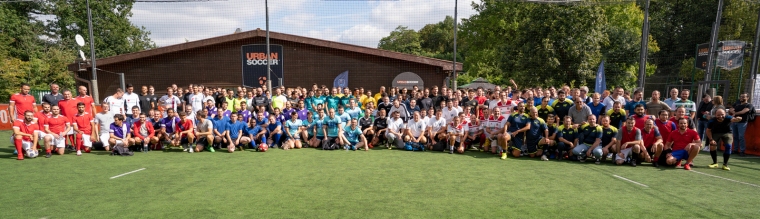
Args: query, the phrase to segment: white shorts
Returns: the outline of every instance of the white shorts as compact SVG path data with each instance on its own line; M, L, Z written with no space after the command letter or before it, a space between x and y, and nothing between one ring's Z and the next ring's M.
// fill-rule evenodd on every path
M28 141L23 141L22 139L22 146L23 150L27 150L31 148L32 148L33 145L31 144L34 142Z
M53 138L51 142L52 146L55 146L57 148L65 148L65 146L66 138L64 136L60 136L57 138Z
M632 150L632 146L631 148L623 149L622 149L620 153L621 153L625 156L624 157L620 157L618 153L616 156L616 161L619 160L624 160L628 157Z
M91 136L90 135L82 134L82 138L83 144L85 147L92 147L92 141L90 139Z
M72 127L67 134L66 132L66 135L73 135L74 133L74 131Z
M101 133L99 137L104 147L107 146L109 146L110 133L103 133L102 135Z
M38 142L39 140L40 144L44 144L45 140L44 142L44 139L47 134L44 132L40 132L42 131L38 132Z

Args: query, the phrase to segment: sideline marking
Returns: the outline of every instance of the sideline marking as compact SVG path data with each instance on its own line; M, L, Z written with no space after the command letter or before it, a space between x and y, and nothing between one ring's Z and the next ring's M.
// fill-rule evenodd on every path
M125 173L115 176L114 176L109 179L114 179L119 177L133 173L141 171L146 169L147 168L143 168L139 169Z
M648 188L648 186L644 184L628 179L617 175L613 175L613 176L626 181Z
M690 171L696 173L700 174L717 178L738 183L752 186L756 187L760 187L760 185L759 185L748 183L743 182L735 180L722 177L709 174L696 171L692 170Z

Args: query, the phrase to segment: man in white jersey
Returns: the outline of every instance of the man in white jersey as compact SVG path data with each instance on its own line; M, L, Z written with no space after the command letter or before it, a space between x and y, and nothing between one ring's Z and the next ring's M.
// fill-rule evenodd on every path
M139 97L135 92L134 94L134 88L132 84L131 83L126 85L126 94L125 92L122 98L124 100L126 107L125 109L132 109L133 106L138 106L138 110L139 108L140 110ZM129 118L133 117L131 110L125 110L126 117ZM134 115L137 116L139 115Z
M125 101L123 97L124 92L120 89L122 88L117 88L115 93L111 96L106 97L103 102L108 104L111 113L115 114L113 115L119 114L126 114ZM109 128L110 130L110 125Z
M164 108L160 111L166 111L164 110L170 109L174 110L176 113L177 107L177 106L181 104L181 100L176 96L174 94L174 90L172 87L168 87L167 90L167 95L162 96L159 100L159 104Z
M445 107L441 110L443 114L443 118L447 121L450 121L459 114L462 110L458 106L454 106L454 102L453 100L449 100L447 101L446 102L446 107Z
M205 96L202 92L202 88L198 86L194 87L194 93L189 96L189 104L191 109L192 107L192 112L196 112L202 110L205 102L204 103ZM246 109L246 105L241 108Z

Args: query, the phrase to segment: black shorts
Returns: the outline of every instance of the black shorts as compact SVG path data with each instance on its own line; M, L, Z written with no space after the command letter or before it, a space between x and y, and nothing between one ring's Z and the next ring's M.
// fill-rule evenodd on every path
M206 146L208 145L208 141L206 137L200 137L202 138L198 138L196 142L197 142L196 145L201 145Z
M659 165L668 166L672 166L670 165L668 165L666 161L667 157L667 154L672 153L672 149L665 149L667 150L663 150L659 158L658 163ZM675 166L675 165L671 165L673 166Z
M541 148L543 147L538 145L540 141L543 138L533 139L526 138L525 143L527 150L528 153L532 154L537 152L539 148Z

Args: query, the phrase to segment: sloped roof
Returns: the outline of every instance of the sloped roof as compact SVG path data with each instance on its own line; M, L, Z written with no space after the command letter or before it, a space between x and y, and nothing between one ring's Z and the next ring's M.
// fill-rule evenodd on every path
M355 45L312 38L275 32L270 32L270 39L281 40L329 48L371 55L406 61L442 67L444 71L452 71L452 62L448 60L444 60L420 56ZM97 65L106 65L149 57L177 52L185 50L200 48L214 45L257 37L266 37L266 31L259 29L216 37L195 41L168 46L132 53L97 59ZM457 62L457 71L462 71L462 63Z

